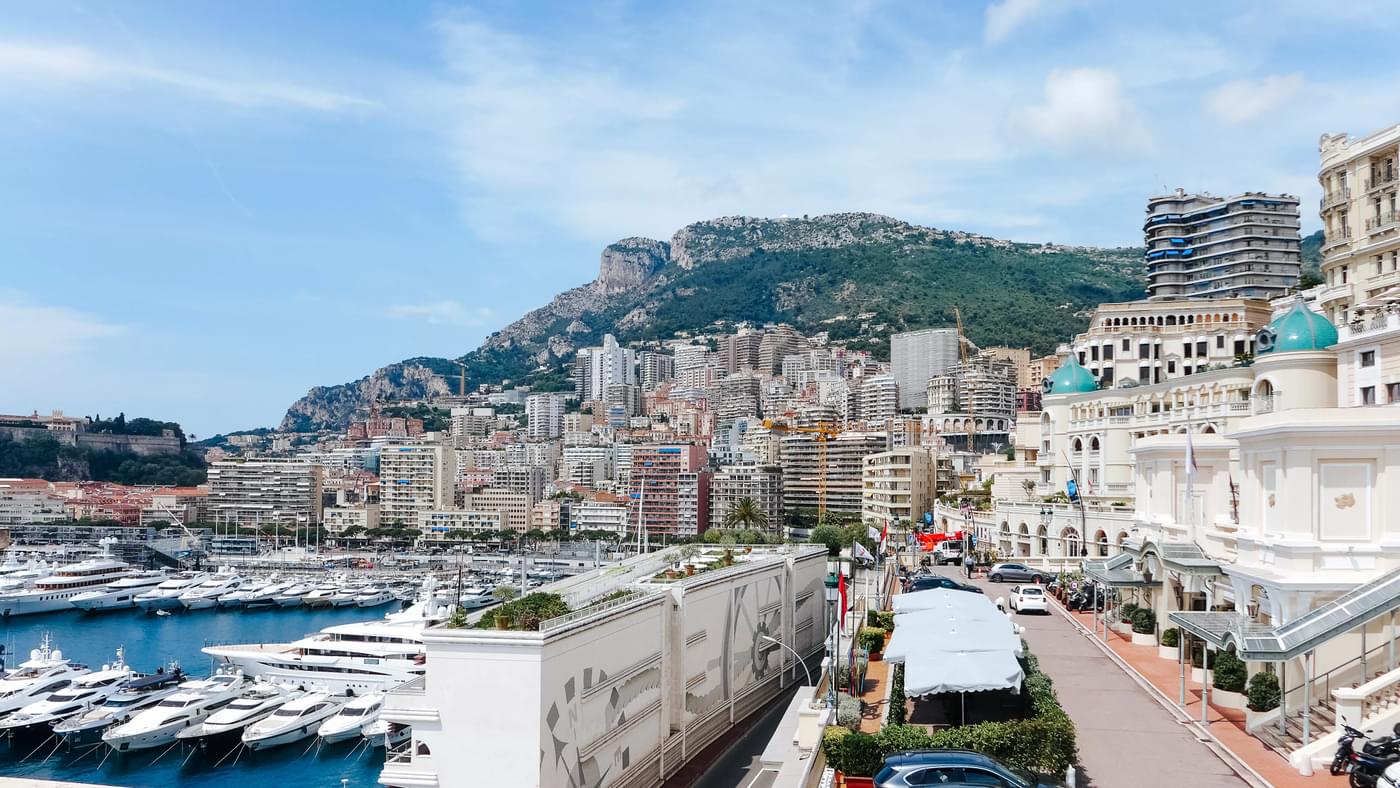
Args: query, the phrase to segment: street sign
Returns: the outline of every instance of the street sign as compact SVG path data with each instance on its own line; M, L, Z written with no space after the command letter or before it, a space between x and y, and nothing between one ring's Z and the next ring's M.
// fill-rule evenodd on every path
M1074 501L1078 499L1078 491L1076 482L1072 479L1067 481L1067 493L1070 500Z

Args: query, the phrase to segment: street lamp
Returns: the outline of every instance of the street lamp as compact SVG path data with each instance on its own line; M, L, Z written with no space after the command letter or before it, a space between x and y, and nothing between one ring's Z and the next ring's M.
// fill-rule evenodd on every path
M839 596L839 583L835 572L830 572L824 583L828 614L830 622L830 637L827 641L828 645L828 661L830 673L828 678L827 699L827 706L833 710L837 708L836 677L836 658L839 648L835 609Z
M760 640L770 642L784 649L793 655L797 662L802 666L807 677L808 686L815 686L812 680L812 676L809 668L806 663L796 651L786 644L769 635L760 635Z

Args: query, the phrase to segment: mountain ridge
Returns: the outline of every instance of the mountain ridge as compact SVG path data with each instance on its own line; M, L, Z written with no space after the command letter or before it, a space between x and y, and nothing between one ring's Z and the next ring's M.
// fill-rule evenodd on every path
M879 214L854 212L795 218L722 217L685 225L667 241L638 237L624 238L603 248L596 280L566 291L493 334L459 360L467 366L468 385L505 380L534 383L539 390L564 387L563 367L579 348L597 344L604 333L615 333L621 342L651 340L729 327L741 322L788 322L807 332L826 331L834 344L877 349L887 346L888 332L952 323L954 304L961 307L970 337L981 343L1023 344L1045 352L1087 323L1088 311L1101 302L1139 298L1144 292L1140 249L1017 243L960 231L924 227ZM351 383L316 387L289 408L281 429L340 428L376 400L449 394L459 369L453 359L415 358L388 365Z

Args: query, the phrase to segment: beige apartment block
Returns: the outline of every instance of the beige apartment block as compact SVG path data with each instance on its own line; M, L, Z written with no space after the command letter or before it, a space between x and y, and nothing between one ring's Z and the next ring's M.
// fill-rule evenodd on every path
M1323 193L1319 208L1324 231L1322 273L1325 285L1318 298L1318 307L1339 328L1368 313L1368 308L1382 307L1400 284L1400 214L1397 210L1397 189L1400 185L1400 124L1354 140L1345 134L1322 135L1319 145L1320 165L1318 177Z

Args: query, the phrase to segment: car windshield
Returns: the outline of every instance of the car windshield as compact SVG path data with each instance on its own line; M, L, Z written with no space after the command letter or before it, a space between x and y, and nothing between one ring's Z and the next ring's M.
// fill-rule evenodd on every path
M1027 588L1022 588L1020 593L1025 596L1032 596L1041 595L1042 593L1041 589L1033 587L1029 587Z

